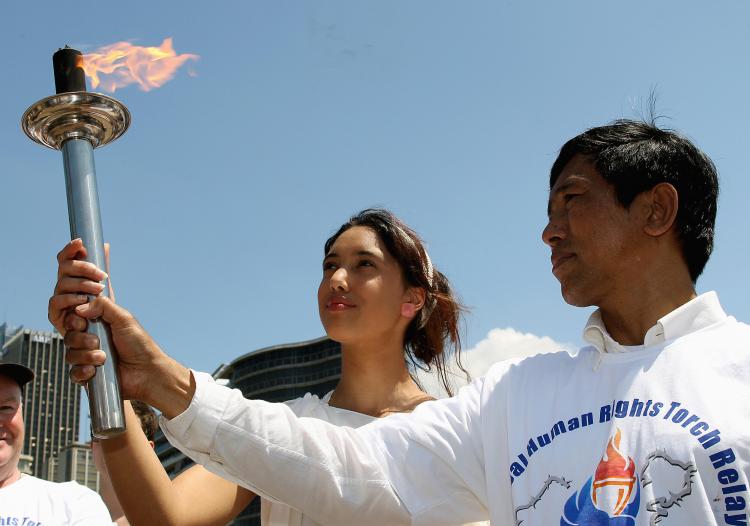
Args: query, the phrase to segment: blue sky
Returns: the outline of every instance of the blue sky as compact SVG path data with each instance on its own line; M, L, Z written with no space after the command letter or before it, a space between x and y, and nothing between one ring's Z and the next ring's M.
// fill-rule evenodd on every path
M315 300L324 240L352 213L373 205L390 207L425 237L435 265L447 274L471 311L467 317L465 343L472 348L494 328L508 328L577 345L588 311L565 305L550 271L549 253L539 237L544 225L548 170L562 142L586 128L646 112L651 91L656 90L663 124L689 135L717 163L722 183L715 254L698 284L699 291L717 289L726 309L740 319L750 319L747 279L747 202L750 186L747 174L750 12L748 3L539 1L271 1L108 4L83 0L63 10L60 3L16 2L5 5L0 20L0 42L5 58L0 107L1 206L3 256L0 260L0 310L7 323L47 329L46 304L54 282L56 253L69 237L61 155L32 144L19 130L20 115L30 104L54 92L50 54L66 43L86 51L121 40L154 46L170 35L178 52L199 54L201 58L161 88L145 93L132 86L114 94L132 111L133 125L124 137L96 153L105 236L112 244L112 275L119 302L131 309L167 352L191 367L207 371L253 349L322 335Z

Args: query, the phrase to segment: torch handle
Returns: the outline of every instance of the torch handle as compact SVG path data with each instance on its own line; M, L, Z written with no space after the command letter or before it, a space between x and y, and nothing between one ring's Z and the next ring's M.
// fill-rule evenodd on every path
M72 239L81 238L87 250L87 260L101 269L105 268L104 245L92 144L87 139L69 139L62 145L71 236ZM100 320L89 321L88 332L97 336L100 340L101 350L105 352L107 359L103 365L97 367L95 375L88 383L88 393L92 431L97 438L106 438L120 434L125 430L125 420L117 373L117 357L108 325ZM109 296L108 279L102 295Z

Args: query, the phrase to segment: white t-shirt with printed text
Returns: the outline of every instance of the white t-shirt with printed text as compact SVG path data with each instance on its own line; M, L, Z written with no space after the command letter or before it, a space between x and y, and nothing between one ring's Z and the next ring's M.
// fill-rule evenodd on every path
M0 488L0 525L5 526L100 526L113 524L110 515L99 495L90 489L73 481L61 483L50 482L28 475L22 475L20 479L4 488Z

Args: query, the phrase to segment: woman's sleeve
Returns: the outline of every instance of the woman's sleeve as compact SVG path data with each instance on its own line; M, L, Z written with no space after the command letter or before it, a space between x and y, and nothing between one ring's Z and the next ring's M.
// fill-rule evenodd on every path
M215 384L209 375L194 372L197 389L189 408L172 420L162 419L162 427L169 440L184 453L210 470L263 496L289 504L317 522L333 526L339 524L364 526L409 525L449 526L486 518L486 502L479 419L480 381L464 388L459 396L449 400L424 403L411 415L396 415L356 429L341 427L313 418L298 417L285 405L245 399L240 392Z

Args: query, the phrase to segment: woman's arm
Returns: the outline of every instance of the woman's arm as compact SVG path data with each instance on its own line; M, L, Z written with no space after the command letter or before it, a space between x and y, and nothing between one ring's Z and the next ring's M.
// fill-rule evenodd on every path
M139 420L128 401L124 403L127 431L121 436L99 441L112 487L120 504L131 524L151 526L157 524L188 526L223 525L235 517L255 497L253 493L210 473L202 467L195 466L171 481L142 430ZM48 306L49 319L60 333L67 338L86 329L87 321L71 312L74 307L88 301L86 294L97 295L104 289L100 282L107 275L91 264L81 260L87 255L81 240L77 239L65 246L58 255L58 271L55 289ZM130 393L129 397L137 399L137 393ZM71 348L69 340L65 346ZM127 391L127 381L123 387Z
M127 430L122 436L100 441L111 482L126 516L132 526L160 524L186 526L221 526L236 517L255 497L253 493L211 473L201 466L193 466L171 481L163 469L157 456L141 430L140 422L127 401L125 407Z

